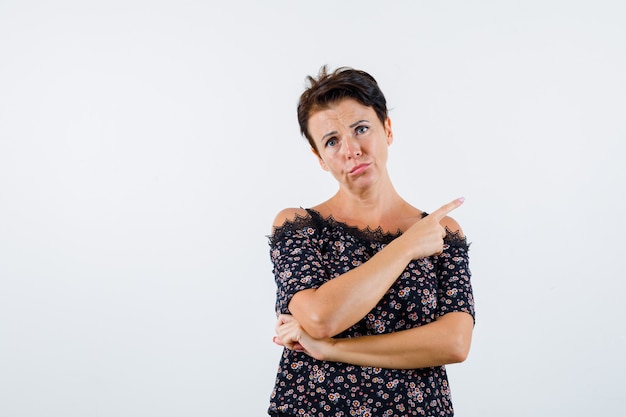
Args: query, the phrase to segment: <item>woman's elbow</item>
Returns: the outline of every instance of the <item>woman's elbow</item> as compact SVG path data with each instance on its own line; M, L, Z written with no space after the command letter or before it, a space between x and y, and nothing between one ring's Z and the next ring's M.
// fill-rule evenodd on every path
M440 318L441 324L444 325L443 331L445 335L442 340L445 341L442 347L445 354L446 363L459 363L463 362L467 359L470 350L473 330L473 319L469 314L461 312L455 312L444 315Z
M309 316L306 321L307 322L301 324L304 329L312 338L320 340L330 338L336 335L339 332L336 332L335 327L330 321L319 316Z
M471 345L471 335L457 334L450 342L448 352L448 358L447 363L460 363L464 362L467 358L469 354Z
M309 330L310 329L305 329L310 336L315 339L320 340L327 339L333 337L333 335L329 328L324 326L314 326Z
M330 338L341 332L338 328L337 318L334 313L333 309L325 308L323 304L313 299L312 296L316 290L310 289L296 293L289 305L289 309L293 315L307 333L315 339L323 339Z
M464 362L467 358L469 354L469 348L467 349L457 349L451 352L450 353L447 363L451 364Z

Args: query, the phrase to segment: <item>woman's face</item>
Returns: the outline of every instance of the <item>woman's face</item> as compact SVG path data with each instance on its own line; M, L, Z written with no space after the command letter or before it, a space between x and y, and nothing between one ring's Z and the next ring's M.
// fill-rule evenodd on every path
M382 178L387 176L386 164L387 160L387 149L393 139L390 119L382 124L372 108L363 105L352 99L344 99L323 110L318 111L312 114L308 122L308 128L318 150L318 157L322 168L330 172L342 185L355 190L367 188Z

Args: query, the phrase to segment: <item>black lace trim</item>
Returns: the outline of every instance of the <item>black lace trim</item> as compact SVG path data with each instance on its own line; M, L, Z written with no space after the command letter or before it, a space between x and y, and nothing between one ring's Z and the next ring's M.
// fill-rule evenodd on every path
M305 209L308 215L301 215L296 213L294 219L288 220L282 225L274 229L273 233L267 236L270 245L274 245L282 236L286 232L300 229L304 227L308 227L315 226L319 232L326 226L335 227L340 227L357 238L368 241L375 241L388 243L403 234L401 230L395 232L383 231L381 227L373 229L369 227L362 229L355 226L351 226L341 221L336 220L332 215L325 217L315 210L311 209ZM446 235L444 238L444 243L452 246L458 246L467 249L471 246L467 242L466 237L461 235L460 231L452 231L446 226ZM423 212L421 217L426 217L429 213Z
M330 225L332 227L337 227L341 228L350 234L362 240L371 241L385 242L387 243L398 237L403 233L399 228L396 232L384 231L380 226L374 229L370 228L369 226L364 229L349 225L347 223L337 220L331 215L324 217L318 212L312 209L307 209L311 216L317 221L320 226Z
M282 225L273 229L272 234L265 236L268 238L269 244L273 246L275 242L279 241L282 236L285 232L296 230L314 225L312 221L312 216L308 213L305 215L301 215L296 212L295 218L290 220L286 220Z
M451 231L446 225L445 229L446 231L446 235L444 238L444 243L451 246L455 246L463 248L468 251L471 244L467 242L466 236L462 236L460 231Z

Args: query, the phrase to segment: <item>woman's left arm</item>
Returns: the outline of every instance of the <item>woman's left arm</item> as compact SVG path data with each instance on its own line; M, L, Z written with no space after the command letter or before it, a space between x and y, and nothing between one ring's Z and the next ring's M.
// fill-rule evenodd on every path
M356 365L400 369L409 369L429 367L461 362L465 360L469 352L474 324L473 316L464 312L453 312L442 315L434 322L415 328L384 334L348 338L316 340L309 336L290 315L281 315L277 325L277 343L282 344L291 349L301 350L318 360L342 362Z

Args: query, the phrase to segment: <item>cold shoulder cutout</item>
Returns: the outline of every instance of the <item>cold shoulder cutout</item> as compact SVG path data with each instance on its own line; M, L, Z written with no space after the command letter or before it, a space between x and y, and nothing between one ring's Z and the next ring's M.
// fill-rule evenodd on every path
M462 230L460 226L456 220L449 216L447 216L442 219L440 223L449 233L453 233L459 235L460 237L464 237L463 231Z
M287 222L291 222L295 221L299 218L303 218L307 216L307 211L302 208L285 208L278 213L275 218L273 224L273 231L283 226Z

